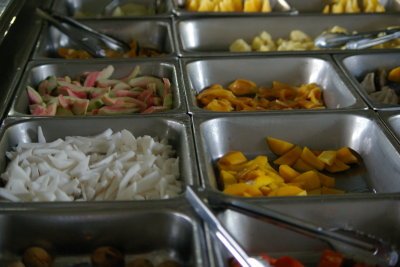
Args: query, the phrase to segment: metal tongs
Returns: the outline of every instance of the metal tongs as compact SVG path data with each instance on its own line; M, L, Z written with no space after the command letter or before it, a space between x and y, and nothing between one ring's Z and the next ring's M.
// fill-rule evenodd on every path
M187 187L186 194L186 198L200 217L205 221L212 231L216 232L217 236L223 243L237 260L242 264L243 259L236 257L238 253L233 250L237 243L233 244L227 241L234 240L218 221L209 208L206 203L215 208L228 208L261 220L307 236L319 239L327 242L337 250L344 250L343 253L378 265L381 266L394 266L398 263L399 255L397 250L390 244L371 235L349 228L345 228L325 229L318 225L263 207L215 193L208 193L205 199L200 197L198 193L191 188ZM251 264L247 266L260 266Z
M363 32L353 34L337 33L332 33L328 31L323 32L323 33L315 38L314 42L317 47L324 48L336 48L344 46L345 49L362 49L367 48L383 43L387 42L394 39L400 38L400 28L394 28L392 29L388 29L375 31ZM385 35L377 37L378 35L384 33Z
M76 42L76 43L93 56L101 58L106 57L106 53L105 48L120 52L124 54L130 50L129 45L121 41L107 35L101 33L69 17L43 10L44 9L37 8L36 11L39 16L44 19L48 21L59 30Z

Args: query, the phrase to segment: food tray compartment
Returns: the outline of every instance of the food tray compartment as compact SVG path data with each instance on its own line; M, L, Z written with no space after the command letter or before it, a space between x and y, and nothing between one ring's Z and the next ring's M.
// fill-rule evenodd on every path
M171 14L171 5L170 0L158 1L160 0L119 0L121 1L103 0L56 0L53 6L53 10L65 15L77 18L97 18L116 17L117 14L114 13L115 9L122 6L124 9L124 5L128 4L123 11L123 14L119 13L119 17L155 16L159 17L162 16L167 16ZM136 5L134 9L132 4L139 5L145 8L139 9L144 11L143 15L139 13Z
M349 56L341 55L335 55L334 57L336 61L345 73L346 76L350 79L354 86L357 90L363 97L368 104L370 106L375 109L396 109L400 108L400 104L387 104L381 103L371 98L366 92L361 83L367 73L376 71L379 69L384 69L388 71L393 68L400 66L399 62L400 60L400 53L372 53L374 54L369 54L347 55Z
M81 61L56 62L52 61L43 62L33 61L28 64L27 70L19 85L13 104L9 113L10 116L32 116L29 112L29 100L26 88L28 85L37 89L38 83L51 75L58 77L63 77L67 75L74 79L85 72L92 71L99 71L111 64L115 69L111 79L120 79L129 75L136 66L140 66L141 71L141 75L152 75L161 78L168 78L171 84L171 91L173 94L173 108L162 112L163 114L180 113L186 112L186 107L184 95L184 91L181 86L181 80L177 61L172 59L170 60L159 61L142 59L133 61L106 61L96 62L95 60ZM134 113L127 116L138 114Z
M398 210L400 204L398 199L391 200L377 199L372 200L362 199L352 199L350 200L342 200L302 203L297 202L271 203L267 205L258 201L253 204L263 205L268 208L320 226L326 229L343 228L353 228L382 239L399 248L400 232L396 229L399 222ZM232 210L227 210L218 213L218 218L227 229L250 255L258 255L265 253L272 257L290 256L300 261L306 266L317 266L323 250L332 248L325 242L280 227L273 224L252 218ZM206 231L207 235L211 241L210 244L215 266L228 266L228 260L232 257L212 233ZM344 246L339 246L334 249L348 257L361 261L364 259L359 255L350 257L349 252Z
M381 110L377 112L381 118L384 122L385 124L393 134L400 144L400 118L399 113L398 111L390 110Z
M288 39L292 30L300 30L308 34L311 38L315 38L325 30L336 25L346 28L349 32L356 31L360 32L365 31L378 30L395 25L400 24L400 16L393 14L360 14L356 15L324 16L320 15L286 16L254 17L195 18L183 19L177 20L174 24L177 43L178 54L186 56L241 55L258 55L278 53L278 54L287 53L347 53L355 51L347 50L333 49L329 50L287 51L255 52L229 52L229 46L236 40L240 38L251 44L254 37L258 35L263 31L267 31L276 42L279 38Z
M52 256L54 260L52 266L90 266L90 255L96 249L103 246L111 246L124 254L125 263L127 264L138 258L145 258L152 261L157 267L159 263L168 259L177 261L183 266L207 266L203 244L204 235L199 223L186 209L177 209L171 206L153 206L139 205L128 208L116 209L111 207L101 210L92 209L62 210L49 210L21 212L12 212L2 211L0 218L0 225L3 238L0 247L0 262L2 266L8 266L7 263L22 259L22 255L27 248L34 246L38 246L47 250Z
M71 119L62 118L46 119L29 119L25 120L15 119L7 119L6 126L2 129L0 144L0 152L3 156L0 166L1 174L5 171L6 167L9 162L5 155L6 151L10 151L20 143L27 143L38 142L38 127L41 127L47 142L51 142L60 138L64 140L68 136L92 136L100 134L110 128L114 133L126 129L136 137L147 135L158 140L165 139L175 152L174 158L179 157L179 180L184 188L185 185L192 185L196 186L199 182L197 166L194 149L194 145L193 136L191 130L189 117L185 115L178 115L167 118L162 116L123 118L124 117L112 118L101 118Z
M270 137L281 139L300 146L316 150L335 150L346 146L357 152L361 159L357 165L352 167L346 171L332 174L326 174L335 178L336 182L335 188L347 191L338 197L359 193L390 193L399 192L400 188L398 181L400 170L400 156L397 144L391 135L384 129L383 125L372 111L355 111L351 112L312 112L304 113L300 112L288 114L283 112L266 115L253 115L237 114L233 116L216 116L198 115L194 117L194 127L201 178L207 189L218 190L216 162L227 152L232 150L241 151L249 160L258 155L264 155L268 157L270 164L274 166L273 162L277 157L269 148L265 138Z
M167 56L173 56L175 52L170 21L169 19L163 19L150 18L146 19L133 19L125 20L121 19L99 20L84 20L82 23L102 33L116 38L129 43L135 41L137 41L140 47L144 47L151 48L163 53ZM42 31L41 35L35 49L33 56L34 59L55 58L60 58L57 51L62 47L82 50L74 41L54 27L47 24Z
M299 86L303 84L316 83L323 89L323 99L328 109L349 108L368 108L362 100L343 76L340 71L328 56L319 56L315 57L309 56L284 56L279 57L239 58L215 58L203 59L189 58L181 61L190 112L203 112L214 113L204 109L199 106L196 97L199 92L214 84L221 84L225 88L236 79L248 79L265 88L272 88L272 81L276 81L295 86Z

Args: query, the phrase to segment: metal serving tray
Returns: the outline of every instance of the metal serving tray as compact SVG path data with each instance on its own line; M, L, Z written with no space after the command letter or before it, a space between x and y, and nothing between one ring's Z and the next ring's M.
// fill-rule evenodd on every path
M180 75L177 61L173 59L161 61L157 60L140 59L132 61L128 60L119 61L111 60L99 61L93 60L61 61L33 61L29 63L25 74L20 83L14 100L11 108L9 112L9 116L33 116L29 114L29 101L26 88L28 85L37 88L39 82L54 74L57 77L70 76L73 78L86 72L91 71L99 71L109 65L113 65L115 69L113 76L110 78L115 78L119 79L125 77L133 70L135 66L140 66L141 70L141 75L151 75L159 77L164 77L169 79L171 83L171 89L173 92L173 108L162 113L166 114L179 113L186 113L186 108L184 91L181 87ZM140 114L131 114L127 116L139 115Z
M321 15L285 16L251 17L243 17L183 18L179 19L174 22L178 53L185 56L247 55L259 56L269 54L298 53L354 53L354 51L337 49L327 50L291 51L251 52L229 52L229 47L231 43L240 38L251 43L254 37L258 35L263 31L269 32L274 40L281 38L288 39L289 35L292 30L302 30L312 38L314 38L328 28L338 25L345 28L350 32L355 31L359 32L364 31L377 30L400 24L400 17L396 14L359 14L355 15L325 16Z
M0 232L3 237L0 244L0 265L4 266L13 261L21 260L23 252L29 247L38 246L47 250L54 258L53 266L90 266L90 255L97 248L103 246L112 246L123 253L126 265L137 258L145 258L157 264L167 259L172 259L179 262L183 266L207 266L208 259L206 258L204 244L204 233L199 222L187 208L183 207L181 202L176 202L172 205L165 205L158 202L151 205L140 204L116 209L109 205L102 209L83 207L73 210L67 208L54 210L55 209L32 210L24 212L12 211L2 211L0 217Z
M114 37L128 43L133 41L137 41L141 47L146 47L155 49L166 54L166 56L173 56L175 52L171 26L171 21L168 19L163 19L149 18L147 19L133 19L125 20L121 19L99 20L84 20L82 23L100 32ZM33 56L34 59L60 58L57 52L58 48L65 47L65 48L82 49L67 36L54 27L47 24L42 31Z
M378 114L382 119L386 125L393 134L399 143L400 143L400 112L397 110L380 110L379 109Z
M399 199L350 199L330 201L304 203L300 199L296 202L264 203L256 200L254 204L263 205L269 208L318 225L327 229L338 228L353 228L373 235L399 247L400 233L397 229L399 222L398 210L400 205ZM290 256L299 260L306 266L317 266L323 249L332 249L326 243L274 225L270 223L252 218L232 210L227 210L218 213L218 217L223 224L250 255L258 255L265 253L272 257ZM213 260L212 266L228 266L228 261L232 256L209 231L206 231ZM347 256L345 247L338 247L339 251Z
M130 3L142 5L149 9L154 10L154 15L141 15L123 16L131 18L134 17L152 16L161 17L165 17L171 15L171 11L172 7L170 0L162 0L164 1L156 0L104 0L55 0L53 6L53 10L71 17L82 18L108 18L113 17L112 13L115 7Z
M180 163L179 169L180 173L180 178L184 186L187 185L198 185L198 175L197 166L194 149L194 143L190 123L189 116L185 115L170 115L169 118L160 116L127 118L127 117L100 118L72 119L63 118L41 119L10 119L6 121L6 126L2 128L0 143L0 153L3 159L0 163L0 171L4 173L7 163L5 153L20 143L38 142L37 137L38 126L42 127L47 143L68 136L91 136L99 134L110 128L115 132L125 129L130 131L135 136L139 136L148 135L152 137L166 138L168 142L176 152L176 156L179 157Z
M218 186L216 164L217 160L230 150L237 150L242 152L251 159L257 155L266 155L271 162L277 158L269 149L265 137L272 137L288 141L302 147L306 146L315 150L333 150L348 146L358 153L362 159L359 165L353 166L347 172L328 174L336 178L336 188L349 192L340 196L346 197L350 194L361 193L392 193L400 191L399 177L400 173L400 159L399 146L389 132L385 130L382 124L373 111L355 111L351 112L296 112L289 113L279 112L266 115L256 115L236 114L232 116L209 116L205 114L194 114L194 132L202 181L207 189L217 191Z
M183 75L188 99L189 111L195 113L199 112L216 113L214 112L205 110L200 107L196 99L197 94L204 89L216 83L223 85L225 88L236 79L247 79L253 81L258 85L267 88L272 88L272 81L277 81L296 86L304 84L315 83L319 84L324 91L323 98L328 109L349 108L367 108L357 93L353 90L329 56L282 56L278 57L268 57L246 58L242 57L226 58L210 58L206 59L186 58L181 61Z
M399 66L400 57L400 53L375 53L371 54L346 55L335 55L334 57L336 61L345 73L359 93L362 95L365 100L372 108L377 109L400 108L400 105L386 104L381 103L370 98L366 92L362 87L360 83L364 78L367 73L375 71L382 68L388 71L393 68Z

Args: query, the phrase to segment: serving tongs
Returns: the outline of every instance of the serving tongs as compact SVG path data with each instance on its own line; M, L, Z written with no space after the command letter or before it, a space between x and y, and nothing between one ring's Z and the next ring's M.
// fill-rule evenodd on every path
M101 33L69 17L58 14L39 8L37 8L36 11L39 16L44 19L48 21L59 30L65 34L74 41L86 51L95 57L101 58L106 57L106 53L105 48L117 51L123 54L129 51L129 45L121 41L107 35Z
M212 214L212 211L208 208L207 204L214 208L231 209L255 218L298 233L325 241L332 246L335 250L340 251L347 255L351 255L353 259L358 259L382 266L395 266L398 262L399 255L397 250L390 244L373 236L351 228L345 228L325 229L320 226L267 208L258 206L253 204L211 192L207 193L206 198L201 198L199 194L188 186L186 192L186 197L195 210L203 219L212 230L217 232L217 237L220 230L217 222L212 221L203 214Z
M322 48L337 48L342 47L345 49L362 49L367 48L399 38L400 38L400 28L396 27L397 28L388 29L373 31L363 32L352 34L338 33L334 33L327 31L324 32L315 38L314 43L317 47ZM386 34L382 36L378 36L381 34Z

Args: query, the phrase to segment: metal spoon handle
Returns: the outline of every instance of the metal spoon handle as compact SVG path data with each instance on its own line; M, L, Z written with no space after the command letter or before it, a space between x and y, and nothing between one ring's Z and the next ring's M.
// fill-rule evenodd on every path
M400 38L400 31L397 31L397 32L379 37L372 39L366 39L355 41L348 42L346 45L346 49L362 49L367 48L380 44L399 38Z

